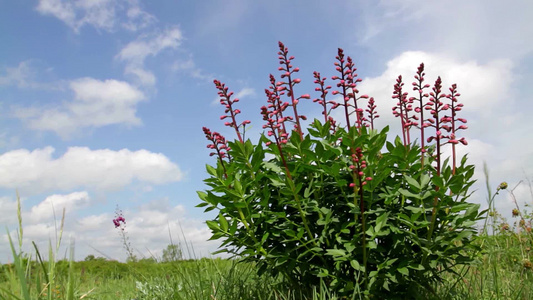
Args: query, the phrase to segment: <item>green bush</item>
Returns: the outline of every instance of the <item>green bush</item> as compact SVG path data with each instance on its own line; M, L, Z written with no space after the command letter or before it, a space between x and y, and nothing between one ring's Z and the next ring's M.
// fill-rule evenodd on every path
M215 81L226 115L220 119L230 118L226 125L235 128L238 139L232 142L204 127L204 132L212 144L208 146L218 158L216 166L206 166L209 177L205 181L210 189L198 193L206 210L219 210L218 218L206 222L213 234L212 239L222 239L222 252L233 253L257 264L259 273L267 272L283 275L294 290L309 291L323 283L338 295L363 295L380 299L413 297L419 289L431 290L432 283L441 280L446 272L452 272L457 265L473 263L473 252L479 250L474 242L476 235L475 224L480 218L479 205L467 202L474 169L464 158L456 165L455 155L456 133L453 103L457 96L454 84L451 96L441 93L440 79L436 82L428 103L422 103L428 95L420 93L421 107L435 106L427 120L422 116L422 123L435 124L436 136L428 138L436 144L419 146L409 142L409 128L415 126L407 114L407 96L401 90L401 76L395 89L401 106L406 105L401 113L404 141L387 142L388 128L378 131L373 128L373 98L369 102L368 117L363 116L361 101L369 96L357 96L355 68L349 57L347 64L340 48L336 66L342 77L335 76L345 101L342 105L326 99L327 89L319 74L314 72L323 98L315 100L324 106L324 123L315 119L304 133L300 121L306 118L298 114L296 107L300 99L309 99L309 95L294 97L294 87L301 80L292 78L299 69L292 67L287 49L280 42L280 69L286 81L277 83L271 78L272 87L267 92L270 106L262 108L267 133L256 144L242 138L241 130L250 122L237 123L236 116L241 112L233 106L237 101L222 83ZM328 103L334 107L345 106L346 128L337 127L326 108ZM441 160L441 149L446 142L453 146L453 163ZM294 116L290 117L280 114L288 107L293 107ZM451 107L454 118L446 119L443 113ZM289 133L287 129L290 120L296 128ZM279 100L285 92L291 102ZM353 112L357 117L355 123L349 120ZM448 97L452 105L441 104ZM422 132L432 125L420 126ZM444 136L447 125L451 134Z

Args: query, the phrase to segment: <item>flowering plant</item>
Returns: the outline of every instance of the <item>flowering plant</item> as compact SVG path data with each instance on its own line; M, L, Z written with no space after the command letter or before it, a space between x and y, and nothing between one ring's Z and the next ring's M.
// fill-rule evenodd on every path
M117 206L115 210L115 218L112 220L115 227L115 228L119 229L119 233L122 241L123 246L127 253L127 261L132 262L137 260L137 259L133 252L133 249L129 240L129 238L126 231L126 221L123 214L122 210Z
M482 217L478 205L467 202L474 169L463 157L457 165L454 150L452 164L441 160L442 148L445 144L467 143L464 139L457 139L456 130L467 128L453 125L458 121L464 122L455 116L462 106L456 103L458 95L454 84L449 95L442 93L440 77L429 94L424 91L430 87L424 83L424 64L420 66L413 85L419 98L408 98L400 76L394 89L393 98L399 99L394 113L402 120L403 140L387 141L388 126L380 131L374 129L374 121L378 116L374 99L358 91L359 79L352 59L339 49L335 64L338 75L332 77L336 82L336 89L326 85L326 78L316 71L314 77L320 97L312 101L321 105L323 120L314 119L304 133L303 123L306 119L297 109L301 100L312 98L308 93L297 97L296 88L301 80L295 77L299 70L292 65L293 57L288 55L288 49L280 41L279 50L281 81L270 75L270 86L265 91L268 105L261 107L265 132L256 144L242 138L244 127L250 121L236 122L240 111L234 107L238 101L223 83L214 81L226 113L221 119L230 118L226 125L234 129L238 138L229 142L220 134L204 127L204 132L210 143L208 147L218 159L215 166L206 165L209 176L205 181L209 189L198 193L202 202L197 206L219 211L218 217L206 222L213 234L212 239L222 239L221 252L228 252L257 263L259 273L267 271L275 275L281 274L292 287L304 291L323 282L340 296L360 293L381 298L386 295L402 296L422 288L431 290L431 283L440 280L444 272L453 272L455 265L472 263L471 250L476 250L474 224ZM433 127L436 132L421 145L411 142L409 132L412 127L419 127L423 142L425 128ZM343 108L344 128L332 117L331 110ZM340 103L327 98L330 93L341 97ZM430 117L424 120L423 110L430 110ZM413 110L414 100L420 101L420 106ZM453 104L443 104L447 98ZM451 116L443 115L451 110Z

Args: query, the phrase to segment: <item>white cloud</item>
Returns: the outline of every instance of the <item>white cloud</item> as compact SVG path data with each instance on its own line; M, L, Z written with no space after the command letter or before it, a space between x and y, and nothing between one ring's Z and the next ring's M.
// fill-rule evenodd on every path
M82 128L89 127L101 127L116 124L121 124L137 126L143 122L136 116L137 103L145 99L144 94L135 87L126 82L114 80L108 80L102 81L91 78L81 78L70 82L69 87L74 93L74 99L69 102L65 102L55 108L39 108L35 107L23 108L16 108L14 113L16 117L24 121L28 127L36 130L49 131L54 131L62 137L67 138Z
M151 184L163 184L178 181L182 178L182 173L177 165L173 163L163 154L150 152L146 150L131 151L127 149L116 151L106 149L94 150L84 147L71 147L60 157L55 160L52 156L55 148L48 147L31 151L24 149L10 151L0 155L0 187L11 189L27 189L26 193L58 190L67 190L82 187L90 188L101 191L121 189L135 181L139 181Z
M234 98L238 98L238 99L250 96L254 96L256 94L254 89L252 88L244 88L237 93L236 93Z
M450 54L468 58L476 57L482 60L486 60L505 57L510 58L519 58L529 54L533 51L533 40L524 37L533 36L533 28L531 24L531 12L533 8L533 1L508 1L503 5L497 1L476 0L468 1L456 0L444 1L417 1L393 0L376 2L362 11L365 25L356 28L360 43L374 47L390 47L394 49L424 49L434 51L444 51Z
M31 210L30 219L34 222L38 222L49 219L53 219L54 216L61 219L62 210L65 209L65 212L70 214L74 211L84 207L88 206L90 202L90 198L86 190L81 192L76 192L65 195L56 194L49 196L43 201L37 205L32 207Z
M462 95L459 99L464 105L463 113L468 114L474 111L482 115L491 114L495 107L507 101L514 78L512 73L513 65L510 60L494 60L484 64L480 64L475 61L462 62L441 54L429 53L418 51L409 51L401 54L390 60L385 71L378 77L364 78L358 88L363 93L376 98L377 108L380 118L375 121L379 124L388 125L400 122L391 115L390 108L397 102L391 98L395 81L401 74L404 84L404 92L409 92L413 97L412 84L417 68L423 61L425 65L425 82L433 86L437 77L442 76L444 92L448 92L448 88L455 82L458 87L458 91Z
M157 22L157 19L152 15L142 10L137 0L129 0L130 6L127 10L128 21L123 23L122 26L126 29L132 31L137 31L144 28L148 27L152 24Z
M178 60L173 63L171 67L172 71L185 73L193 78L194 78L207 81L212 81L215 77L214 75L210 74L205 74L205 73L202 69L198 68L192 58L193 57L190 57L186 60Z
M207 240L211 237L210 231L202 220L187 218L185 208L181 205L171 204L168 198L151 201L135 209L123 211L123 215L126 221L125 231L134 250L136 255L150 257L151 253L157 257L161 255L163 249L170 243L171 237L174 244L182 243L184 256L189 257L186 247L183 243L186 238L188 245L193 247L196 257L208 256L218 247L219 242ZM112 223L113 215L109 213L85 216L76 221L72 229L76 234L78 244L82 244L81 252L77 251L78 260L91 253L97 255L96 251L91 250L86 245L103 253L111 258L124 260L126 256L123 246L122 237Z
M149 26L157 21L155 17L141 9L139 1L135 0L40 0L36 8L38 12L44 15L50 15L55 17L63 22L77 33L84 25L90 25L97 29L102 29L108 31L114 30L119 25L127 30L134 31L145 28Z
M4 225L8 224L15 223L17 218L17 202L13 200L9 197L0 197L0 211L2 212L0 215L0 225Z
M180 46L183 39L182 33L179 28L173 27L175 28L170 28L158 34L150 36L144 35L126 45L116 56L118 60L126 63L125 73L128 74L133 75L141 84L149 86L155 84L155 77L151 72L144 69L145 59L149 56L155 56L165 49L176 49Z
M0 75L0 86L15 86L19 88L28 88L35 89L54 90L61 89L61 82L48 83L38 81L48 76L50 76L51 68L41 70L36 66L36 62L32 60L21 61L16 67L6 67L4 76Z

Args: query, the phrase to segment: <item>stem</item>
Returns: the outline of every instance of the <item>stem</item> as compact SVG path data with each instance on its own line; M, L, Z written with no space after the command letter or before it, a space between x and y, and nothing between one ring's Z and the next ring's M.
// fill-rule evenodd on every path
M441 150L440 135L436 132L440 132L438 112L439 112L439 97L438 92L435 96L435 111L434 118L435 116L436 139L436 152L437 150L436 159L436 176L440 177L441 173ZM435 227L437 209L439 198L435 195L433 206L431 223L427 238L429 242ZM439 187L435 187L435 191L438 193Z
M363 187L362 183L361 176L358 176L359 185L358 189L360 200L361 221L362 223L362 239L363 261L363 265L365 269L365 286L368 286L368 281L367 262L367 258L366 237L366 220L364 212L365 212L364 207Z
M242 208L237 208L238 210L239 215L241 218L241 222L242 220L243 224L249 233L251 230L251 229L241 209ZM259 244L259 242L255 236L255 234L250 234L253 240L256 245L259 245L260 249L259 250L264 256L266 259L267 254L266 250Z

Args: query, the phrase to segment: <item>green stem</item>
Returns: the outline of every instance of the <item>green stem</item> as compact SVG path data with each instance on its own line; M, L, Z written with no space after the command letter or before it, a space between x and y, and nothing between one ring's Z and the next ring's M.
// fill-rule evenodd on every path
M301 216L304 226L309 237L313 242L315 246L318 246L314 240L314 237L308 225L308 221L306 217L305 218L305 213L302 208L301 203L301 199L300 201L297 191L296 193L296 188L293 181L288 169L287 170L287 182L290 188L294 198L297 205L297 208Z
M260 247L259 251L263 254L266 259L267 254L266 250L261 246L263 245L259 245L259 242L255 236L256 235L252 232L251 231L251 229L241 209L242 208L237 208L238 210L239 215L241 218L241 220L248 232L249 232L252 234L249 234L252 238L255 244L256 243Z

